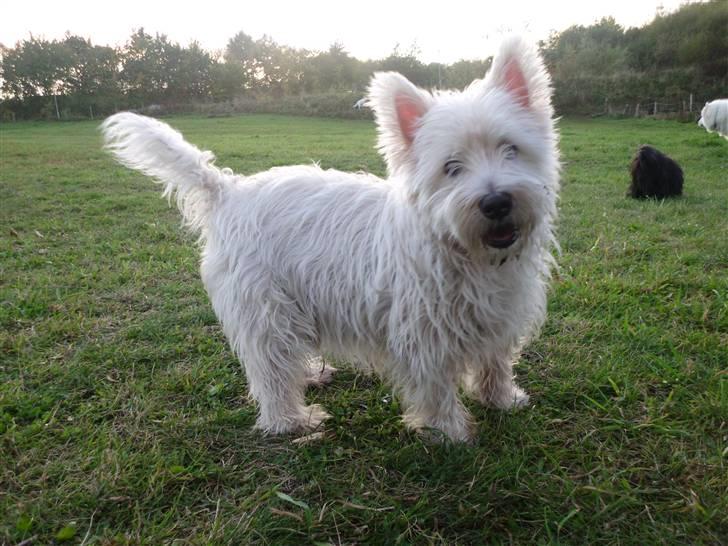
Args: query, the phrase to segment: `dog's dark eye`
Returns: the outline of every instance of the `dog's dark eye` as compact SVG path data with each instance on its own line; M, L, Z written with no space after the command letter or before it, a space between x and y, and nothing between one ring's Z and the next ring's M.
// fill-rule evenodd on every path
M507 159L514 159L517 157L519 150L517 146L513 144L504 144L503 149L504 157Z
M446 163L444 167L444 171L447 176L452 177L458 176L461 172L463 168L463 164L456 160L451 160Z

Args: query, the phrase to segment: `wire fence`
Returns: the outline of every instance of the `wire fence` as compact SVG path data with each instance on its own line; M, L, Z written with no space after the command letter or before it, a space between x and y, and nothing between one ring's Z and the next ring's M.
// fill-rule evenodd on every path
M691 93L682 100L677 99L669 100L662 99L658 100L649 98L633 101L612 101L605 99L602 109L593 115L599 115L628 117L683 117L688 118L692 116L698 117L704 104L707 100L698 99L695 94Z

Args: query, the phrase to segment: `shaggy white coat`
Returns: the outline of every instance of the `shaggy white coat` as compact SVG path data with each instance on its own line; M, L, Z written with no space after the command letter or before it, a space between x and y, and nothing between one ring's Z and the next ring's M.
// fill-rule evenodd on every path
M697 124L710 132L716 132L728 140L728 99L718 99L711 102L706 102L701 112L701 117Z
M160 121L128 113L115 114L102 125L108 147L120 162L165 183L164 195L175 195L186 223L202 237L201 277L229 342L244 366L251 394L260 407L257 427L272 434L317 427L327 416L322 407L305 405L305 385L327 379L331 372L316 364L318 356L329 353L376 371L394 387L404 407L404 422L413 429L437 429L456 442L470 439L473 431L470 415L458 398L460 386L484 404L503 409L525 404L529 397L515 385L512 367L525 343L537 332L545 317L547 285L552 267L559 164L548 76L537 53L518 38L505 42L488 75L462 92L427 93L396 73L377 73L372 80L367 101L376 114L380 149L388 163L388 179L305 166L276 168L247 177L213 166L214 156L184 141L181 135ZM506 220L490 221L479 209L479 199L493 191L510 193L514 206ZM488 242L513 236L518 239L508 248L495 248Z

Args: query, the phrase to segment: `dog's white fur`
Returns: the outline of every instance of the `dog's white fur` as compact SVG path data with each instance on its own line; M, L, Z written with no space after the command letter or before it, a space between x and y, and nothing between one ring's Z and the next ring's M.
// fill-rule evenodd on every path
M317 356L330 353L375 370L395 387L405 409L404 422L414 430L436 428L454 441L468 440L473 433L470 415L458 398L459 386L484 404L504 409L525 404L529 397L515 384L512 367L524 344L537 332L545 317L547 284L551 273L559 168L549 78L537 53L518 38L505 42L488 75L462 92L427 93L396 73L378 73L372 79L368 100L376 115L381 150L387 162L389 179L304 166L276 168L251 176L239 176L213 165L214 156L185 142L180 134L159 121L127 113L115 114L102 125L107 144L120 162L164 182L166 196L174 194L187 224L202 235L201 277L230 344L244 365L251 395L259 405L258 427L273 434L316 427L328 416L321 407L305 405L305 385L327 379L330 372L317 367ZM496 191L513 195L513 209L505 220L490 220L479 210L479 199ZM489 242L513 236L519 238L508 248L494 248ZM497 231L507 221L513 230Z
M718 99L706 103L701 112L701 116L698 122L699 126L704 128L709 132L716 132L728 140L728 99Z

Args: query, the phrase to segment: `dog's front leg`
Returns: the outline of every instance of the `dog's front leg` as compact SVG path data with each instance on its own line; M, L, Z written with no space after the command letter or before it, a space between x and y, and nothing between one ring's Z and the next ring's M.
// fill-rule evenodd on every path
M463 381L465 390L478 401L484 405L498 409L506 410L521 407L527 405L530 397L520 388L516 385L511 357L490 356L471 368Z
M407 427L435 438L438 432L454 442L467 442L473 438L474 426L471 415L458 398L458 389L453 367L434 362L426 358L419 358L408 368L408 373L398 381L405 409L403 420Z

